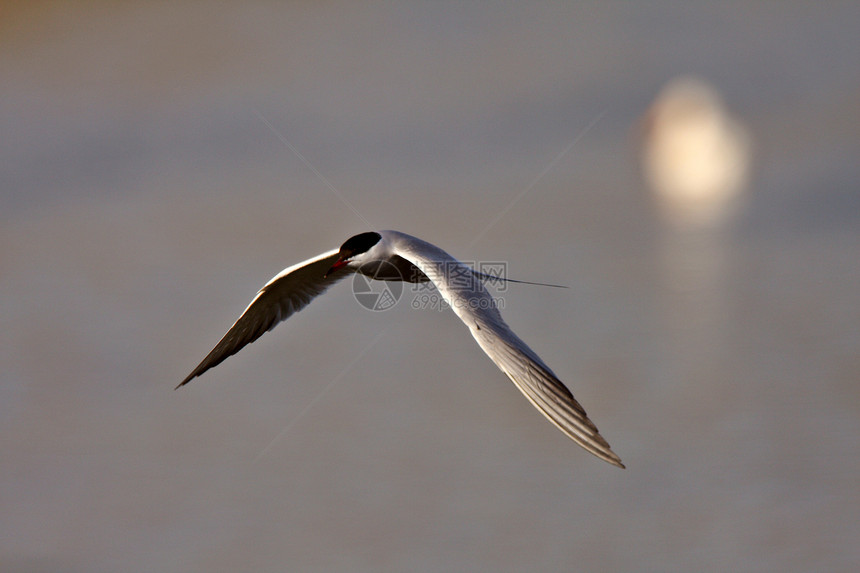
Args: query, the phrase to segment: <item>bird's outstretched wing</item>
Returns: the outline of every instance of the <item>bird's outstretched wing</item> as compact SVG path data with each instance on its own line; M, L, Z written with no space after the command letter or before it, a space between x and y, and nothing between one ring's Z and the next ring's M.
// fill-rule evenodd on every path
M326 276L327 272L338 258L338 250L335 249L285 269L270 280L258 293L242 314L208 355L176 388L179 388L256 340L266 332L274 328L277 324L303 308L329 287L349 273L347 269L340 269Z
M421 270L434 283L440 294L469 328L474 338L489 357L513 382L532 404L551 422L576 443L599 458L620 467L624 466L573 395L549 368L509 327L502 318L492 297L468 267L433 245L401 233L396 233L397 253Z

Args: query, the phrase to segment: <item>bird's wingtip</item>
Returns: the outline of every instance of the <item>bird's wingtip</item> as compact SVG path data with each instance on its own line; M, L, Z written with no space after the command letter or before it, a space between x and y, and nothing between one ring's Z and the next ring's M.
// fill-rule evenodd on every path
M602 458L609 463L618 467L622 469L626 469L626 465L622 462L619 456L610 450L610 454Z

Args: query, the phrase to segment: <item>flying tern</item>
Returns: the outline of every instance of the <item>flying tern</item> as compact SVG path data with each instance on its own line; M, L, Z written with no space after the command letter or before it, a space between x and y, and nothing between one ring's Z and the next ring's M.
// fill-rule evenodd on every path
M542 360L504 322L492 298L480 280L462 280L463 276L481 275L436 246L401 232L387 230L361 233L350 238L340 247L285 269L272 278L258 293L242 314L208 355L176 388L182 386L237 352L304 307L335 283L355 272L375 279L414 282L432 282L444 300L467 326L480 347L540 412L567 436L590 453L616 466L625 467L568 389Z

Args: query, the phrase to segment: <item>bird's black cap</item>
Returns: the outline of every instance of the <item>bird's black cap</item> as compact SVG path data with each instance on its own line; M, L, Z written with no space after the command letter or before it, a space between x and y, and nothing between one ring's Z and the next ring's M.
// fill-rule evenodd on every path
M377 232L370 231L356 235L344 242L340 249L341 257L346 258L368 251L381 240L382 236Z

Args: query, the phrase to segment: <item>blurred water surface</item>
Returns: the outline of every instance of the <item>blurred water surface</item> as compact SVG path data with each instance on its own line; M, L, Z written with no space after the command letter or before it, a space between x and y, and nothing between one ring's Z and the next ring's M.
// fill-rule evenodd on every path
M860 448L860 74L857 69L860 10L854 3L726 4L692 7L685 3L476 5L313 3L8 3L0 29L0 322L0 567L5 571L671 571L849 571L859 562ZM569 385L629 468L621 471L586 454L543 420L481 352L452 312L414 311L406 303L376 314L357 305L345 284L185 389L171 390L210 349L263 283L282 268L331 248L369 225L415 233L464 260L507 261L510 277L570 285L570 290L511 285L503 294L507 321ZM639 175L640 120L665 81L689 72L711 80L752 135L755 160L743 212L716 228L678 228L662 222Z

